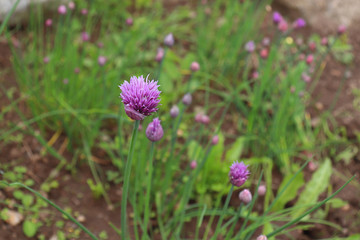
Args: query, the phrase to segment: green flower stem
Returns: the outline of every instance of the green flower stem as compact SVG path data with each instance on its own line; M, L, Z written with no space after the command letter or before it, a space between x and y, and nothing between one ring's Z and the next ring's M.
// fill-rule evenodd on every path
M224 214L228 207L234 188L234 185L232 185L230 190L227 196L224 207L223 206L223 210L220 216L217 226L215 230L215 232L212 238L213 239L217 239L217 235L219 234L219 231L221 227L224 217Z
M347 185L354 179L356 175L355 175L349 179L345 184L330 196L324 200L320 202L313 207L297 218L291 221L274 231L269 234L265 235L268 237L266 238L269 238L277 234L286 228L296 223L302 219L302 218L311 213L319 208L324 204L331 199L336 195Z
M44 197L39 193L31 188L21 183L16 182L12 183L8 183L5 181L0 181L0 183L2 183L10 187L14 187L19 186L24 188L31 192L55 208L63 214L80 228L92 238L92 239L97 240L99 239L92 233L83 225L74 218L68 213L64 211L57 205L55 203Z
M6 16L3 22L0 26L0 35L1 35L11 16L15 10L20 1L21 0L17 0L9 12Z
M150 212L150 204L151 188L153 169L153 159L155 144L155 142L152 142L150 151L149 164L149 169L147 183L146 195L145 202L144 221L144 228L147 229L149 220ZM145 232L143 236L145 236L146 233Z
M135 143L137 137L138 129L140 122L139 120L135 120L131 141L127 160L125 168L124 176L123 189L121 205L121 239L127 239L126 236L126 222L127 206L127 202L129 186L131 169L132 160L134 151Z

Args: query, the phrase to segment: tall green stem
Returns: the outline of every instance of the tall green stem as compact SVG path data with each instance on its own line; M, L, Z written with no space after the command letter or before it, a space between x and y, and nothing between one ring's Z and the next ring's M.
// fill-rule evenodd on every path
M123 189L121 205L121 233L122 239L126 240L126 223L127 203L128 191L129 187L131 168L132 160L134 151L135 143L137 137L138 129L140 121L136 120L134 124L134 126L130 145L129 152L125 168L124 176Z
M230 190L227 196L224 207L218 222L214 235L212 238L213 239L217 239L217 236L221 227L222 222L224 218L224 214L226 211L228 207L234 188L234 185L232 185Z
M144 228L147 229L149 220L150 210L150 203L151 189L153 166L153 159L155 144L155 142L152 142L150 151L149 164L149 169L147 181L147 185L145 202L144 221ZM145 237L145 232L144 235Z

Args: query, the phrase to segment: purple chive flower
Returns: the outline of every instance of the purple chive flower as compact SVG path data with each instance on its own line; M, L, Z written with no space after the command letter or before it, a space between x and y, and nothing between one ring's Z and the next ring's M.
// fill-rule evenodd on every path
M46 57L43 58L43 61L46 65L50 60L50 58L46 56Z
M158 118L154 118L152 122L150 123L149 124L146 130L146 135L149 140L153 142L159 141L163 137L164 131L163 133L163 129Z
M188 106L189 105L190 105L192 101L192 97L190 93L188 93L184 95L182 100L183 104Z
M84 9L81 10L81 14L83 15L87 15L88 14L88 10L84 8Z
M306 21L302 18L298 18L294 23L294 28L298 29L302 28L306 26Z
M98 62L99 66L104 66L107 60L105 56L99 56L98 58Z
M143 120L146 116L150 116L152 113L157 111L158 109L157 107L160 101L159 96L161 92L158 89L159 85L156 84L159 82L152 80L144 79L142 75L138 77L134 76L130 78L130 82L126 81L121 85L119 86L122 91L120 95L125 106L125 112L131 119L136 120Z
M194 160L190 162L190 167L191 169L195 169L197 166L197 162Z
M247 189L242 190L239 194L239 197L240 201L244 202L246 204L250 203L252 199L252 195L250 191Z
M82 32L81 36L82 40L82 41L86 42L90 40L90 37L88 33L86 32Z
M127 18L126 21L126 25L131 26L133 25L133 19L131 18Z
M164 39L164 44L169 47L172 47L174 44L174 38L172 33L171 33L167 35L166 35Z
M240 163L236 161L231 165L229 173L230 182L235 186L239 187L243 185L248 178L248 176L250 173L247 169L248 166L241 162Z
M245 46L245 50L249 52L253 52L255 49L255 45L254 41L250 41L248 42L247 42Z
M267 240L267 237L264 235L259 235L256 240Z
M45 22L45 26L47 27L51 27L52 25L52 19L49 18L49 20L48 18Z
M264 196L266 192L266 186L264 185L260 185L258 189L258 195L260 196Z
M192 62L190 67L191 71L195 72L200 70L200 66L199 63L194 61L195 62Z
M65 15L67 11L67 10L65 5L60 5L58 8L58 13L62 15Z
M219 136L218 135L214 135L216 136L213 136L211 143L213 145L214 145L218 144L219 140Z
M63 84L67 85L69 82L70 81L66 78L63 80Z
M176 105L174 105L170 110L170 115L172 118L176 118L178 116L179 112L179 107Z
M165 53L163 48L158 48L157 50L157 54L155 58L155 59L157 62L161 62L163 58Z
M281 14L278 12L274 12L273 15L273 21L275 24L279 24L283 19Z

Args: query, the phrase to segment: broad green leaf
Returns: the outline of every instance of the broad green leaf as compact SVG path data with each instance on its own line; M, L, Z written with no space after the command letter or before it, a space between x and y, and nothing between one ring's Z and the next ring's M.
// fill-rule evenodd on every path
M28 237L33 237L35 236L38 229L38 224L30 220L25 220L23 224L23 230L24 234Z
M274 211L278 211L284 208L285 204L290 201L294 199L297 196L299 188L303 186L304 182L304 179L303 174L301 171L295 178L286 189L284 193L282 195L277 201L274 205L272 209ZM282 190L288 182L293 176L294 175L287 175L283 180L279 188L278 192L281 192Z
M239 137L227 152L226 155L225 160L226 158L226 162L233 162L239 160L243 150L245 141L245 137Z
M328 203L330 203L332 208L340 208L348 204L349 203L339 198L335 198L331 199Z
M351 160L358 152L358 148L355 146L350 146L336 156L335 160L338 161L342 160L346 163L344 164L349 164Z
M303 192L301 194L296 204L295 203L295 207L307 206L307 207L312 204L316 203L320 194L325 191L329 183L331 174L332 174L332 165L330 160L326 159L324 162L313 175L311 180L307 183L305 188ZM292 217L295 218L302 214L306 209L304 208L300 208L292 214Z

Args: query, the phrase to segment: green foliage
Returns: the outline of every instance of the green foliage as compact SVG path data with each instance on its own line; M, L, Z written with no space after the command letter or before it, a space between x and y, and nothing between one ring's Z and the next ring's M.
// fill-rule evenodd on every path
M311 179L306 185L304 190L301 194L295 206L296 207L300 207L304 206L307 207L311 205L316 203L321 193L325 191L328 185L330 180L330 176L332 175L332 165L330 160L329 159L325 159L325 161L321 164L317 170L313 175ZM295 218L302 214L304 211L303 209L299 209L293 213L292 217Z

